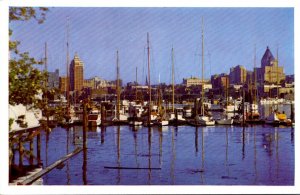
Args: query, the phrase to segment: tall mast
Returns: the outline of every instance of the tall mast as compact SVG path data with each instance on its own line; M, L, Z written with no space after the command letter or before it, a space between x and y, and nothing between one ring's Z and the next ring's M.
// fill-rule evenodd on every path
M256 105L256 101L257 97L256 98L257 92L257 88L256 84L257 80L256 69L256 46L255 44L254 53L254 102Z
M117 99L117 103L116 101L117 106L117 110L116 112L118 121L120 118L120 88L119 83L120 85L119 80L119 58L118 49L117 51L117 80L116 85Z
M203 16L202 19L202 77L201 92L201 96L202 94L201 101L201 114L204 115L203 107L204 95L204 88L203 90L204 86L204 26L203 28L204 23Z
M174 50L172 46L172 111L174 114L174 104L175 100L174 95L175 97L174 92Z
M135 95L135 99L137 102L137 84L138 86L137 79L137 74L138 68L136 66L136 82L135 87L136 85Z
M49 72L48 71L47 68L48 70L47 65L48 67L47 60L48 62L47 55L47 42L45 42L45 63L44 61L45 65L44 63L45 67L45 72ZM48 76L45 80L45 87L47 90L48 80Z
M48 99L47 95L48 89L48 74L45 80L45 90L46 94L45 99L46 106L48 106ZM45 63L44 61L45 65L45 73L49 72L48 71L47 68L48 64L47 53L47 42L45 42Z
M277 62L276 71L277 75L276 73L277 78L276 78L277 92L277 98L279 98L279 89L278 85L279 83L278 78L278 74L279 60L278 49L278 45L277 47Z
M70 90L70 83L69 68L69 62L70 64L69 59L69 17L67 17L67 44L66 42L67 48L67 64L66 77L67 93L66 92L67 98L67 116L69 116L70 108L70 102L69 98Z
M150 54L149 39L149 33L147 33L147 43L148 59L148 80L149 96L148 111L148 125L150 125L151 119L151 90L150 75Z

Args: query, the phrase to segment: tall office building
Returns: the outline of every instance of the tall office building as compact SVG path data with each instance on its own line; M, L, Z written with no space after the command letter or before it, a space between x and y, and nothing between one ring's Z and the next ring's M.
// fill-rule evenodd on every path
M279 66L278 63L278 59L275 59L268 46L261 60L261 66L260 68L256 68L257 78L257 82L262 84L266 82L269 83L273 83L275 84L280 82L280 81L285 79L285 76L283 66Z
M84 76L83 75L83 63L78 56L77 53L76 53L73 60L71 61L70 68L70 91L81 91L83 87Z
M230 84L244 84L246 81L247 75L247 71L244 66L240 65L237 65L237 66L230 68L229 78L230 82Z

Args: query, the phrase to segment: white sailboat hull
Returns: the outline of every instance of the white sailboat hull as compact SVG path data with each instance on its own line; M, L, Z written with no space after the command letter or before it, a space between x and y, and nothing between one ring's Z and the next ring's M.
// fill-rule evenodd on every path
M222 125L232 125L233 123L233 119L219 119L221 120L216 120L216 123Z

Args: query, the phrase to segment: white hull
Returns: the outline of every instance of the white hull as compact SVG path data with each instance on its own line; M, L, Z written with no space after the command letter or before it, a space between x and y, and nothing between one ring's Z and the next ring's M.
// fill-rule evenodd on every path
M211 119L213 118L206 116L198 116L198 119L196 119L199 124L205 126L211 126L215 125L215 121Z
M216 123L222 125L232 125L233 123L233 119L219 119L221 120L216 120Z
M167 126L169 123L169 121L165 120L161 120L163 121L159 121L159 125L163 126Z
M129 124L135 126L140 126L144 123L141 121L130 121Z
M238 107L235 105L227 105L227 107L226 105L224 109L225 111L226 112L230 113L237 112L238 111Z

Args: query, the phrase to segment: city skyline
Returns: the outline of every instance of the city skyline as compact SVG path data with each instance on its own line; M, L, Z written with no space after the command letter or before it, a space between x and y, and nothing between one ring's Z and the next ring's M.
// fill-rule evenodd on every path
M20 51L29 51L31 55L39 59L44 57L44 42L48 43L48 68L50 72L58 68L61 75L65 75L66 67L66 33L67 17L69 17L70 33L69 43L70 47L70 61L74 56L76 51L84 65L84 79L98 76L107 80L116 80L116 50L119 50L121 79L125 82L135 81L135 68L138 67L138 83L144 83L147 69L146 32L150 32L151 78L151 83L156 84L160 76L160 82L171 83L171 49L173 44L175 52L175 83L181 83L183 78L189 78L190 76L201 77L201 17L204 16L204 42L205 78L209 78L212 74L229 73L231 67L242 65L248 70L253 70L254 62L254 50L256 46L256 67L260 67L260 61L265 50L268 45L275 58L278 47L279 64L284 66L285 74L294 74L294 12L292 8L50 8L44 24L39 25L34 21L10 24L13 31L12 39L21 40ZM87 13L92 16L88 17Z

